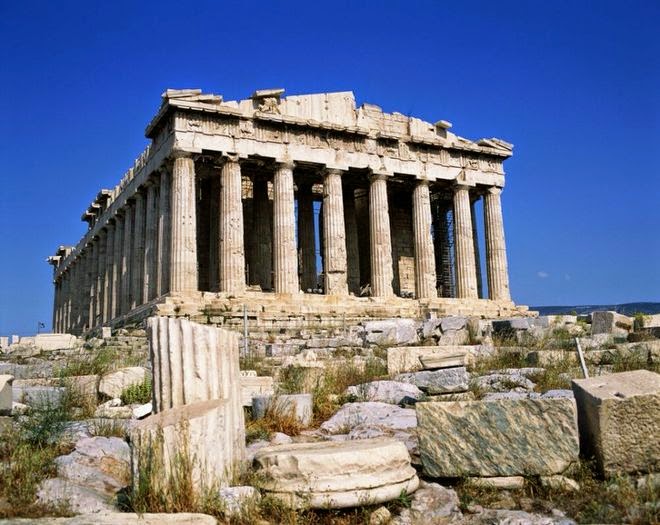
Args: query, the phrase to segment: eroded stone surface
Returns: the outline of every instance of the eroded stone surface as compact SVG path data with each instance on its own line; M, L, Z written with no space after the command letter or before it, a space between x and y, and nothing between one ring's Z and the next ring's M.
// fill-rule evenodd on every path
M459 392L463 392L467 390L469 384L470 376L465 367L456 367L437 370L416 372L400 374L394 378L398 381L405 382L413 384L423 391L429 394L442 394Z
M376 381L348 387L346 394L353 396L360 401L372 401L396 404L404 402L410 403L420 399L423 395L422 391L416 386L405 382L384 380L382 381Z
M143 382L147 372L145 368L141 367L126 367L105 375L101 379L99 385L99 392L111 398L116 398L120 397L124 389Z
M604 473L609 474L620 472L655 472L660 466L660 385L660 375L646 370L638 370L590 378L573 380L572 385L577 403L580 429L581 445L585 454L594 454L599 466Z
M490 477L540 474L549 475L563 472L572 462L577 460L579 448L575 405L574 401L567 399L525 399L509 400L438 403L421 402L415 406L419 422L420 454L425 473L433 477L452 477L473 476Z
M0 416L8 416L12 414L13 392L12 385L14 378L12 375L4 374L0 376Z
M332 434L342 434L347 433L353 428L359 425L380 426L394 430L406 430L417 426L417 418L414 409L401 408L387 403L375 402L358 402L344 404L334 416L322 424L320 430Z
M394 440L381 438L357 441L328 443L305 443L267 447L257 452L254 461L257 472L263 474L258 483L261 489L292 507L307 505L313 508L340 508L358 505L364 502L381 503L398 497L402 491L409 493L416 491L419 481L410 463L410 457L404 445Z

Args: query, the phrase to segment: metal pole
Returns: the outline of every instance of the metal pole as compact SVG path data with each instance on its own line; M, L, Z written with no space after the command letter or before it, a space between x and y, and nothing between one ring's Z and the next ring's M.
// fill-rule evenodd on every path
M579 340L580 339L576 337L575 339L580 362L584 378L589 378L589 375L588 370L585 363L584 357Z

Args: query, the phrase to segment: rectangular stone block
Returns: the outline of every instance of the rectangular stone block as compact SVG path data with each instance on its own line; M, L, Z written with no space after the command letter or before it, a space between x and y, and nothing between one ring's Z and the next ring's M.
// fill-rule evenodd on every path
M626 337L633 329L633 319L624 315L611 311L597 311L592 313L592 322L591 331L592 335L597 334L613 334L611 335Z
M414 372L426 369L442 368L458 366L464 366L472 362L473 356L486 352L486 347L466 345L459 346L417 346L388 348L387 357L388 375L393 376L406 372Z
M0 375L0 416L7 416L11 415L12 410L13 394L13 390L12 385L14 378L12 375L6 375L2 374L4 375Z
M268 376L241 376L240 378L241 398L243 406L252 406L252 401L253 397L263 395L274 395L274 381L272 377Z
M575 403L572 399L525 399L482 401L424 402L416 404L421 459L425 473L433 478L473 476L485 477L531 475L549 475L563 472L570 464L578 459L579 445Z
M77 337L73 335L64 333L50 333L46 334L37 334L34 338L34 345L41 350L54 350L68 348L73 348L77 342Z
M585 379L573 380L572 386L577 404L582 452L587 456L595 456L598 466L604 474L611 475L620 472L657 472L660 467L660 375L646 370L638 370Z

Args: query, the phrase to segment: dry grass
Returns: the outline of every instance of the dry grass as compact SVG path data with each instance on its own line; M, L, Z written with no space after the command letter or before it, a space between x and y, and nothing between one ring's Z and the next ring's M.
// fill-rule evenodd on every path
M523 489L507 491L478 487L465 480L461 482L455 487L459 495L462 509L475 504L485 507L498 508L502 502L513 502L513 507L530 512L549 513L557 507L579 523L626 523L638 525L660 523L660 489L649 486L637 488L635 479L625 476L605 480L600 478L595 474L592 463L582 462L572 468L569 476L580 484L580 490L575 492L542 486L538 478L528 478Z
M248 422L246 430L247 441L250 442L259 439L268 439L273 433L278 432L284 433L290 436L297 436L305 428L297 418L295 412L295 408L292 404L288 406L279 400L276 395L269 404L263 417L259 419L252 420Z

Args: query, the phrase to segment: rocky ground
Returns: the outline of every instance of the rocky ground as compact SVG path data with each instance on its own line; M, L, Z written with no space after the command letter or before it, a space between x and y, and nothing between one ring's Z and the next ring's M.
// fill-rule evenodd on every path
M574 339L578 336L590 376L604 376L634 370L660 371L660 339L638 319L596 315L591 318L560 316L494 321L453 317L419 322L403 319L370 322L333 332L311 329L294 334L254 334L249 354L242 357L241 369L272 376L279 402L260 406L258 397L246 412L248 458L256 465L267 446L297 443L348 443L386 436L404 444L421 481L418 490L379 505L364 503L348 509L290 509L256 488L259 474L250 464L235 474L232 487L217 490L202 501L187 497L183 485L173 506L152 495L131 493L130 449L126 439L132 425L151 413L151 376L146 335L140 328L118 330L110 337L78 341L69 348L40 349L31 342L10 346L0 357L0 379L0 397L0 516L8 519L80 515L72 523L131 523L138 518L130 512L147 513L141 523L239 523L354 524L619 523L657 523L660 519L660 488L657 434L646 469L604 466L588 454L584 444L579 458L572 379L583 378Z

